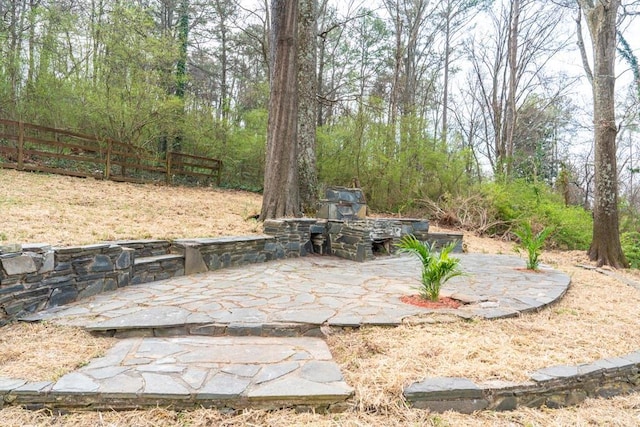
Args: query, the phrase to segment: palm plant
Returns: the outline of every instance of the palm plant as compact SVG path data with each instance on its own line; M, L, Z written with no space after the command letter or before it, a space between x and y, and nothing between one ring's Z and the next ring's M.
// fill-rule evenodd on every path
M523 223L518 230L513 232L520 241L515 250L519 253L521 249L527 252L527 269L532 270L538 270L540 262L539 261L539 257L546 238L552 233L553 229L551 228L543 228L540 232L536 233L533 232L532 227L530 223Z
M431 245L427 242L420 241L414 235L405 235L397 245L399 252L409 253L418 258L422 264L421 285L418 289L422 298L434 301L438 301L441 288L447 281L454 277L462 275L462 272L458 269L460 259L449 256L458 242L453 242L444 248L439 252L435 252L435 243Z

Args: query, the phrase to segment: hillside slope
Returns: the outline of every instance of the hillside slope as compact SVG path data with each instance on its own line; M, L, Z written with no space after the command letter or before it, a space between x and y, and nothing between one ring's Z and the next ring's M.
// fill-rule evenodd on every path
M259 212L262 197L258 194L213 188L174 187L154 185L144 185L21 172L10 170L0 170L0 211L2 215L0 226L0 242L27 243L46 243L63 246L94 243L107 240L154 238L167 239L190 237L209 237L252 234L262 230L258 223L247 218Z

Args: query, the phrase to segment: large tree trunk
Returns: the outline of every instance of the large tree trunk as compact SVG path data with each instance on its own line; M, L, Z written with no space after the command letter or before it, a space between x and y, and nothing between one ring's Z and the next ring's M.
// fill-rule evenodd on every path
M299 62L298 77L299 104L298 109L298 164L300 197L302 212L309 215L315 214L317 201L317 186L316 147L317 93L317 78L316 74L317 54L316 34L317 30L317 0L300 0L298 58Z
M271 90L270 94L266 162L261 220L283 217L299 216L299 198L297 156L297 35L298 0L272 0L272 15L272 63Z
M593 238L589 253L590 258L600 266L606 264L617 268L626 267L627 263L621 248L619 235L617 167L616 160L616 142L617 128L615 118L615 74L614 70L616 47L616 21L620 0L600 1L578 0L585 14L592 41L594 62L593 79L594 117L595 171L595 186Z

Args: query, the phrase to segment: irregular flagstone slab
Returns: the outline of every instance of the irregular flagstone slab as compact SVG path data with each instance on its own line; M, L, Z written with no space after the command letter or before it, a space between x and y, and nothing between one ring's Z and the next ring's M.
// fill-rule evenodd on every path
M151 328L161 326L168 326L181 325L185 324L187 319L192 313L187 309L171 306L163 306L150 308L133 313L117 317L106 321L88 324L86 328L89 330L103 330L137 328Z
M12 391L16 394L39 394L44 392L48 390L53 386L53 382L49 381L40 381L36 382L28 382Z
M0 377L0 392L8 392L18 388L26 384L28 382L27 381L19 379Z
M187 368L186 371L182 375L182 380L186 382L192 389L199 389L202 385L207 377L209 373L209 371L205 369L197 368Z
M273 317L274 321L300 323L323 324L330 318L336 314L336 311L332 309L314 309L310 305L307 309L287 310L276 313Z
M261 385L252 389L247 393L248 397L255 400L262 399L278 399L293 400L314 397L330 397L346 399L350 397L353 393L353 389L342 382L334 383L322 383L311 381L298 377L287 377Z
M96 392L100 386L99 380L93 379L87 375L79 372L72 372L61 377L53 386L52 391L59 393L71 394L74 393L87 393Z
M294 371L300 367L300 363L296 362L284 362L286 363L273 364L267 365L262 368L257 376L255 376L254 381L256 384L260 384L266 382L274 380Z
M142 372L141 375L144 381L144 387L141 394L147 397L158 398L187 398L190 394L190 390L186 387L178 380L169 375L164 375L147 372Z
M211 399L240 399L242 394L247 388L251 384L251 380L243 377L239 377L224 373L219 373L215 375L196 392L196 399L202 400Z
M113 395L122 398L134 398L145 388L145 383L142 377L137 375L125 375L118 375L111 378L105 378L100 384L99 393L103 395Z

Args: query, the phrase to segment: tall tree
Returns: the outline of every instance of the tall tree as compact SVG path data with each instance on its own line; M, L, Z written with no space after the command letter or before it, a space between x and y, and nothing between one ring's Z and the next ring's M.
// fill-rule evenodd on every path
M271 82L265 175L264 180L263 202L260 216L261 220L300 215L297 157L297 106L298 102L297 65L297 52L298 0L273 0L271 7L272 24L271 61Z
M615 85L616 21L622 0L577 0L586 20L592 43L594 65L592 71L586 73L592 76L595 160L595 178L593 240L588 253L591 259L599 265L608 265L618 268L624 267L628 265L621 247L619 235L618 192L618 184L616 150L616 137L618 131L615 118Z
M461 30L468 31L469 23L481 10L489 7L493 0L447 0L440 3L440 14L442 21L442 30L444 39L443 54L443 66L442 113L442 121L441 140L446 143L449 123L448 115L449 111L450 76L452 65L454 59L453 55L455 46L455 37Z
M298 77L299 104L298 109L298 161L301 208L305 214L314 214L316 209L317 195L316 138L317 100L317 78L316 74L317 58L317 0L300 0L299 12Z
M181 105L179 115L184 121L184 102L187 78L188 36L189 38L189 0L181 0L179 11L180 15L178 25L178 47L179 53L176 65L176 88L175 93ZM180 129L175 137L172 149L177 152L181 151L183 138L182 132Z
M559 53L566 47L568 40L558 35L558 31L564 20L557 5L551 4L547 5L533 0L523 0L502 4L497 12L488 14L493 24L486 34L476 33L482 40L472 40L467 47L472 74L467 95L483 114L483 125L476 142L485 144L484 150L495 175L509 178L510 168L515 143L514 132L517 126L517 111L529 97L536 93L548 91L550 77L545 70L545 66L555 54ZM565 91L571 86L564 84Z

